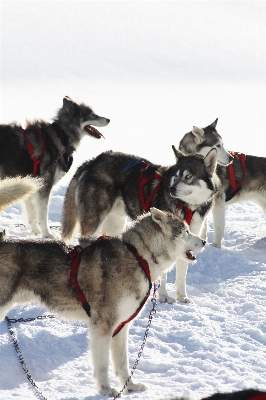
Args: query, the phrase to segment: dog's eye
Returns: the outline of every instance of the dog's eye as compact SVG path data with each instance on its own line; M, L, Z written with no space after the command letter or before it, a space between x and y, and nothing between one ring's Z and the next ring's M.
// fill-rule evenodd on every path
M216 147L219 148L222 146L219 144L217 144Z
M185 177L186 180L188 180L192 178L192 175L187 174Z

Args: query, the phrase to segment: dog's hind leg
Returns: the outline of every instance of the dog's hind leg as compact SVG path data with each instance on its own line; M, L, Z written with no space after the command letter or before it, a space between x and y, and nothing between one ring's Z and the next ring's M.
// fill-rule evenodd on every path
M112 357L115 373L118 377L120 381L121 385L124 385L128 378L130 374L128 367L128 337L129 323L120 330L120 332L113 337L111 343L111 349ZM126 387L125 392L142 391L148 390L144 384L138 383L134 383L131 378Z
M96 326L89 323L90 348L94 371L94 376L96 380L97 389L100 394L108 396L115 396L119 393L116 390L111 388L110 385L108 376L109 362L109 354L111 338L112 333L108 334L103 334L101 330L96 328Z
M36 196L36 194L35 194L29 198L29 199L25 201L25 207L28 223L31 231L36 235L40 234L41 232L40 228L38 224L37 215Z
M117 198L111 210L104 221L101 228L102 232L101 233L105 235L112 236L116 236L121 235L121 233L125 230L127 214L126 215L124 201L123 202L122 198Z

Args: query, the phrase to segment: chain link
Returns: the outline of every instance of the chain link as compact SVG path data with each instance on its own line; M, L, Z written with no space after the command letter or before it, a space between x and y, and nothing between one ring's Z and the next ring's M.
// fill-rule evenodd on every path
M20 362L29 382L30 382L34 390L37 397L42 400L47 400L40 391L37 386L29 372L20 350L18 344L15 334L12 328L12 323L23 322L30 322L35 320L39 320L49 318L57 318L53 315L42 315L44 316L39 316L32 318L27 318L11 319L6 316L5 318L12 340ZM146 344L147 339L153 316L157 313L155 308L157 304L156 301L156 290L160 287L156 284L154 284L154 289L153 294L151 300L152 304L152 308L149 314L148 321L141 346L129 376L126 381L124 385L120 391L117 395L113 397L113 400L120 398L122 393L126 388L132 377L137 367L141 357L143 351Z
M156 291L160 285L154 284L154 285L154 289L153 294L151 300L152 304L152 308L150 311L146 328L141 346L136 359L133 366L129 376L126 381L124 385L118 394L113 397L113 400L121 397L122 392L125 390L133 375L136 369L141 357L143 351L146 344L147 339L153 316L157 313L155 308L157 304L156 301Z
M18 342L14 331L12 328L12 323L23 322L27 322L49 318L55 318L55 316L51 315L43 315L45 316L40 316L33 318L29 318L25 319L21 318L17 319L11 319L6 316L5 318L14 347L18 355L19 360L28 380L32 386L35 392L36 396L37 397L41 400L47 400L43 395L37 386L28 370L26 363L19 348Z

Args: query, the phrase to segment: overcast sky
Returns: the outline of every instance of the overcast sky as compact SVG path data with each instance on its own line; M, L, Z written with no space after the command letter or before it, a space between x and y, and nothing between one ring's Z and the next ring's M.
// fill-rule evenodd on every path
M204 126L219 118L218 129L230 150L241 151L266 156L261 144L264 139L264 122L266 94L266 1L166 1L1 1L1 122L8 122L11 118L22 122L27 118L52 118L65 95L92 105L96 112L111 119L111 123L103 132L107 138L111 137L115 149L150 157L149 150L156 147L154 140L163 139L159 147L164 155L173 143L177 145L183 134L191 130L193 125ZM97 152L110 148L110 142L101 143L90 147ZM131 135L134 139L124 140Z
M2 82L18 79L46 79L67 78L75 76L88 79L121 79L121 73L123 78L134 79L180 79L234 81L254 81L259 78L265 81L266 75L266 54L265 50L266 22L266 1L136 1L2 1L1 39L2 43Z

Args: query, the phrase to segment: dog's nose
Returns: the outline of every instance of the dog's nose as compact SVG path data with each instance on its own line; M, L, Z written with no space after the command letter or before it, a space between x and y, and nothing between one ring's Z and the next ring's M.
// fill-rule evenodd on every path
M110 121L110 119L106 118L108 124Z
M203 240L202 241L203 246L205 246L206 242L207 241Z
M176 189L174 188L176 187L172 186L169 188L171 194L175 194Z

